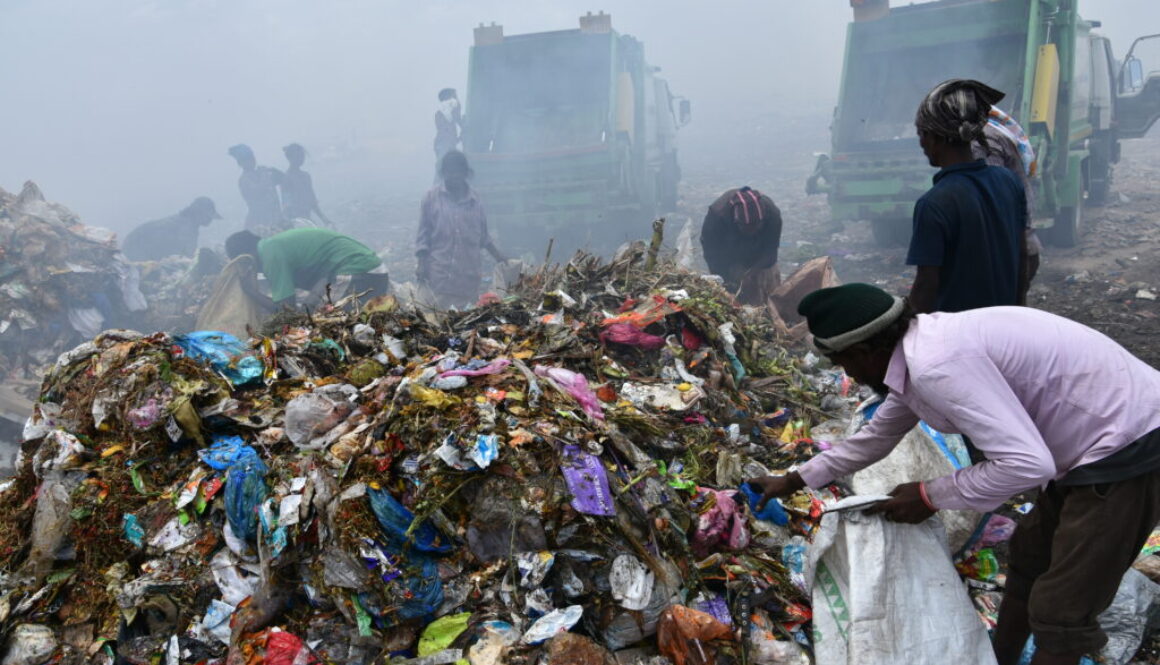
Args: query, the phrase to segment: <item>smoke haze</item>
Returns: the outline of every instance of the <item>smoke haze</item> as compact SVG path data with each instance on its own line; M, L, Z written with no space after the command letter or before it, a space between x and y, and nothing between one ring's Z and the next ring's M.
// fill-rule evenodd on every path
M682 132L681 160L688 175L707 168L727 169L731 154L789 146L794 150L828 149L827 140L811 147L791 140L801 121L823 133L836 98L849 10L846 0L723 0L712 4L690 0L606 0L602 5L570 0L542 3L495 0L435 0L424 2L266 0L7 0L0 12L0 88L0 186L13 191L27 178L39 182L49 198L74 208L86 222L124 232L141 221L172 214L198 195L212 196L233 231L245 212L236 187L237 170L225 148L241 141L254 147L260 163L285 168L280 146L299 141L311 152L306 167L313 175L323 207L370 195L418 198L431 181L434 98L441 87L464 89L472 28L480 22L500 22L508 34L575 28L579 14L600 9L612 14L614 28L642 39L649 63L662 67L674 93L693 101L693 123ZM1084 17L1101 19L1119 57L1136 35L1160 31L1160 4L1152 0L1083 0Z

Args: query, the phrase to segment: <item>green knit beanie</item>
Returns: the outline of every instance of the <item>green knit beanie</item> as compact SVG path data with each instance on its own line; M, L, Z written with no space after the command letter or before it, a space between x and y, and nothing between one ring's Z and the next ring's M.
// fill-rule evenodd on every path
M904 301L872 285L861 283L853 283L817 290L807 295L798 306L798 313L806 318L810 332L814 335L816 346L825 353L839 352L853 345L871 338L897 320L903 311Z

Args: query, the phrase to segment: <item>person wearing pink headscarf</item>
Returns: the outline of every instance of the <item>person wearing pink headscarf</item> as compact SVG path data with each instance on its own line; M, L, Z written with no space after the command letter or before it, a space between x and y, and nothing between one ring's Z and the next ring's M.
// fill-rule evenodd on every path
M728 289L735 294L740 303L750 305L765 305L769 295L780 283L780 275L777 264L782 226L780 211L769 197L752 188L747 186L726 191L709 207L701 230L701 244L704 257L710 272L723 278Z

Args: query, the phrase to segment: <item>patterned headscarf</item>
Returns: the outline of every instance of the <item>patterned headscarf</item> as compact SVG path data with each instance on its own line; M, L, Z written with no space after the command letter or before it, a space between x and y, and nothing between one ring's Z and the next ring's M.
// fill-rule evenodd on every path
M730 199L730 204L733 211L734 220L743 231L751 232L759 228L763 218L763 212L760 200L761 193L745 185L737 190Z
M930 91L919 106L916 114L915 123L919 132L931 134L953 144L969 144L976 140L986 146L984 131L991 107L1005 97L1005 94L978 81L961 79L952 79L939 84Z

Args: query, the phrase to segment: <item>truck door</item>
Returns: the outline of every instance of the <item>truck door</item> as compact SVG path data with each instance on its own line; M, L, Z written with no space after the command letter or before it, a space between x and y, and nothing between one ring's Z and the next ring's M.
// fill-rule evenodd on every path
M1160 117L1160 34L1140 37L1134 42L1119 69L1118 85L1116 129L1120 138L1142 138Z

